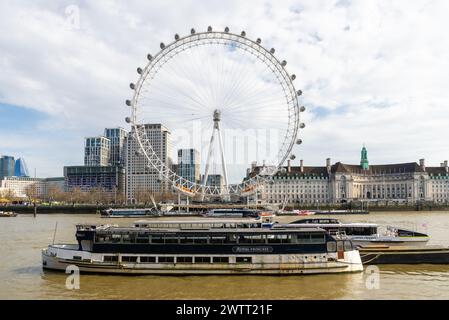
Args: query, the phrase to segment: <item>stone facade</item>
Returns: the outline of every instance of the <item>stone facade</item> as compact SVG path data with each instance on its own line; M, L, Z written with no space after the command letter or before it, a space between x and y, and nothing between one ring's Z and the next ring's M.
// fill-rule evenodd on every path
M424 159L417 162L382 165L369 165L365 146L361 153L361 160L360 165L354 165L338 162L332 165L330 159L326 159L326 166L316 167L304 166L302 159L299 166L291 166L290 162L275 175L266 182L258 187L258 198L264 202L280 204L318 204L332 204L359 201L384 204L389 203L415 203L419 201L432 201L436 203L449 203L449 173L447 160L438 167L426 167ZM256 166L250 170L249 175L260 172L261 168Z

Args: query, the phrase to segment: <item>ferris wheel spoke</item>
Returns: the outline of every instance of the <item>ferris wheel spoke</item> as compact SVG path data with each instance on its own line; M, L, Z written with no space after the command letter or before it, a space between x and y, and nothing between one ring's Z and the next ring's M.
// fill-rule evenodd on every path
M174 84L170 86L168 85L163 87L159 86L158 88L159 92L160 92L167 89L164 88L176 88L176 94L181 95L191 101L202 107L207 108L207 106L203 98L196 93L195 90L191 90L187 91L183 88L178 85L178 83L174 82ZM175 73L172 69L168 68L169 72L169 73L175 77ZM173 95L173 91L169 96L176 97L176 95Z
M274 97L270 98L261 98L256 96L251 100L246 99L238 103L229 106L225 111L226 113L230 113L245 112L261 110L265 107L272 107L276 105L278 106L280 105L279 101L279 97L275 98ZM277 113L283 111L276 108L271 108L272 111Z

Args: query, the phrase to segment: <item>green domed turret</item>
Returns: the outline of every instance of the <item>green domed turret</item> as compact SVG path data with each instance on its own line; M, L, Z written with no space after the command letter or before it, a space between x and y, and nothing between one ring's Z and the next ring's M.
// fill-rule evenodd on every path
M367 170L369 169L369 163L367 154L367 150L364 145L361 151L361 160L360 164L362 168L362 169Z

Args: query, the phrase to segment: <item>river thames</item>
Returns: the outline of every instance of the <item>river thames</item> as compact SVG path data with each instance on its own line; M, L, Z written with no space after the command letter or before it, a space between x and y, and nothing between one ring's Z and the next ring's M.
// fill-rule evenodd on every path
M66 288L66 274L57 272L43 271L41 265L41 249L52 243L56 221L58 224L55 243L75 243L75 224L80 223L109 223L131 225L134 219L104 219L97 215L51 214L40 214L35 218L31 215L20 215L14 218L1 218L0 223L0 299L252 299L441 299L449 299L449 265L399 265L379 266L380 272L378 285L370 285L372 277L369 273L294 276L135 276L91 275L81 274L79 290L70 290ZM432 238L428 243L449 246L449 212L376 212L368 215L334 216L345 222L373 222L418 230L428 233ZM282 222L288 222L301 217L284 217L276 219Z

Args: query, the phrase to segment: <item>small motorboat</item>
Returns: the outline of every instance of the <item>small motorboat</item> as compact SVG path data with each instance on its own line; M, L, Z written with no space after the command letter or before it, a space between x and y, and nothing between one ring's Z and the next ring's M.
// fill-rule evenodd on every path
M304 210L294 210L293 212L300 216L305 216L314 215L315 213L314 211Z
M0 211L0 217L16 217L17 215L17 213L13 212L8 212Z

